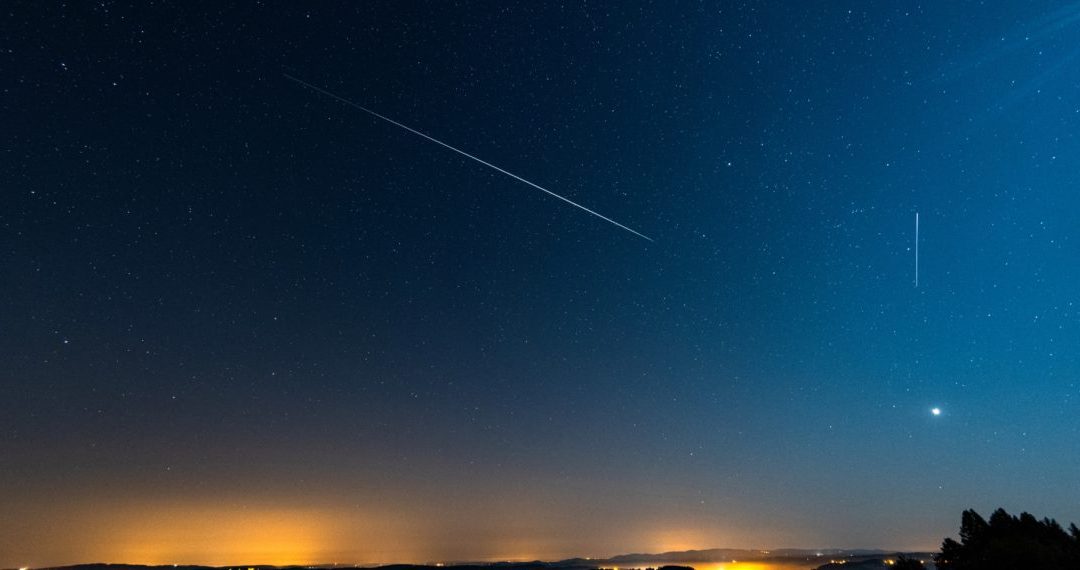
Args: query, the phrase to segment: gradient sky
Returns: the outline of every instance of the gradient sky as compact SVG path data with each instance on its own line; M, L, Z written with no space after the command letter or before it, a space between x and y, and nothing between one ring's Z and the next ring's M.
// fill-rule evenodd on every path
M1074 2L393 2L334 3L9 2L0 15L0 518L0 567L104 561L157 563L357 562L564 557L726 546L935 548L958 528L961 510L999 507L1080 522L1080 46L1080 5ZM656 239L652 244L498 173L289 81L283 71L368 106L607 215ZM914 213L921 221L919 287L914 288Z

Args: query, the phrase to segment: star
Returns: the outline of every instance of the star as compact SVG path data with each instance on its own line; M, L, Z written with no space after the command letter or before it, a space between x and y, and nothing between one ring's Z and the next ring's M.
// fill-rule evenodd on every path
M935 407L930 410L930 411L933 416L940 416L942 412L940 408L936 407Z

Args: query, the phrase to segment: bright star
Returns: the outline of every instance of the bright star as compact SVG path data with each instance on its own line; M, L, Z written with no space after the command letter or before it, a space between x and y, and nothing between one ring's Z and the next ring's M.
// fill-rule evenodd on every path
M935 416L940 416L942 412L941 413L941 408L935 407L931 409L931 414Z

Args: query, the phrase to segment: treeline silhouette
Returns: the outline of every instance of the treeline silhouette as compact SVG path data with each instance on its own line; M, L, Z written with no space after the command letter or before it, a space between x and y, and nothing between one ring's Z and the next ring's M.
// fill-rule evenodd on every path
M938 569L946 570L1080 570L1080 531L1075 524L1070 524L1067 531L1051 518L1038 519L1026 512L1014 517L999 507L986 521L975 510L965 510L962 515L959 542L949 538L944 539L940 553L934 557Z

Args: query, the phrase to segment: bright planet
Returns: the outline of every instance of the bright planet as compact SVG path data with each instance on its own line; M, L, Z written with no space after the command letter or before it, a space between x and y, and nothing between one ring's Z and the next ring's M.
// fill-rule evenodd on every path
M698 570L757 569L764 557L792 554L797 566L876 564L900 552L930 560L966 521L971 528L1047 530L1047 544L1074 540L1070 523L1080 522L1080 110L1080 1L526 0L123 1L5 1L0 19L0 570L93 563L206 565L223 567L581 561L584 570L699 564ZM997 508L1036 517L1014 526Z

